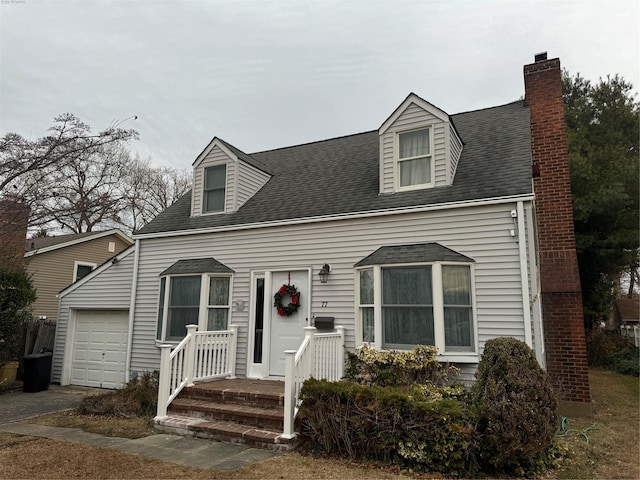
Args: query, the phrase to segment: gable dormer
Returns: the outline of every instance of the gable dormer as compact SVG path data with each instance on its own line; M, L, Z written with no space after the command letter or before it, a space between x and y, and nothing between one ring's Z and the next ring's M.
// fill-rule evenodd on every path
M412 93L404 101L382 125L379 129L380 153L380 193L384 194L452 185L458 162L462 151L463 144L448 114Z
M191 216L231 213L235 212L261 188L271 178L267 167L247 154L218 138L216 136L193 163L193 187Z

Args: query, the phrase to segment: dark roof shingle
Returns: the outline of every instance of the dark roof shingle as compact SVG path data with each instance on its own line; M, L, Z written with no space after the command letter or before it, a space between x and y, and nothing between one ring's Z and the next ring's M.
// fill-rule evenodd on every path
M371 254L364 258L354 265L358 267L372 265L399 264L404 263L431 262L441 261L456 262L474 262L474 260L453 250L434 242L415 244L391 246L384 246L379 248Z
M191 191L136 233L146 234L248 224L373 211L424 205L470 201L532 193L529 109L522 100L505 105L451 116L464 145L452 186L379 195L379 139L378 130L296 146L251 154L251 158L266 165L273 177L236 212L230 214L190 217Z

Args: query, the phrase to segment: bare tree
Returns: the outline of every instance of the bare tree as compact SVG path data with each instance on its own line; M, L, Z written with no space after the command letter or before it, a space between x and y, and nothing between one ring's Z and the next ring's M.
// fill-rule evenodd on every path
M138 137L137 131L130 129L122 129L116 124L100 132L93 134L89 125L82 122L75 115L68 113L54 118L54 124L49 130L50 134L35 140L29 140L16 133L9 133L0 138L0 199L16 199L32 208L28 226L44 226L52 220L52 215L56 203L51 199L59 189L59 182L62 178L60 172L72 170L87 159ZM68 212L73 207L68 203L60 202L60 207ZM84 209L84 205L78 204L76 210Z
M48 136L32 141L14 133L7 134L0 141L0 200L11 198L30 208L29 227L32 231L37 228L46 230L55 228L78 233L91 231L101 227L119 227L129 231L138 230L179 198L191 188L191 175L188 171L165 167L154 168L149 159L132 158L124 143L138 137L137 131L120 129L117 124L97 134L92 134L90 127L71 114L64 114L56 118ZM16 210L5 205L4 212Z
M186 170L164 167L154 168L149 159L144 160L136 158L130 162L125 181L127 188L123 199L126 205L122 217L123 221L121 223L131 230L136 231L154 218L183 195L191 188L192 180L191 173Z
M125 205L124 199L126 172L130 159L130 153L120 145L111 144L97 149L68 162L51 174L51 184L48 197L42 204L43 217L65 230L77 233L92 231L96 226L116 226L121 223L121 213Z

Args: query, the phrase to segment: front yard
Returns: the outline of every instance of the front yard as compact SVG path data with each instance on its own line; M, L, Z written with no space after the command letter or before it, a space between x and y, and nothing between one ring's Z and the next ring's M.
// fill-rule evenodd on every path
M316 478L339 479L398 478L417 477L409 472L401 472L393 466L365 466L337 460L317 459L295 453L291 453L253 464L238 470L224 472L196 469L111 450L33 437L0 434L0 478L141 478L245 478L256 479L272 478L287 479ZM557 441L567 446L569 453L558 469L547 473L545 479L617 478L640 479L640 448L639 444L640 404L640 384L638 378L591 368L590 376L594 407L593 418L572 418L569 423L570 434ZM72 426L103 434L130 437L152 434L145 423L134 419L104 420L98 417L58 414L29 421L50 425ZM416 478L444 478L440 475L421 475Z

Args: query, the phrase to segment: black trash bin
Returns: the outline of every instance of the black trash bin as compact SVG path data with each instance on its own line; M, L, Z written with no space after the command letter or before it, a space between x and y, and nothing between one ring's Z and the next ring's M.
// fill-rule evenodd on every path
M25 355L23 359L24 361L23 388L23 392L38 392L49 389L49 386L52 363L52 352L44 352L44 353Z

